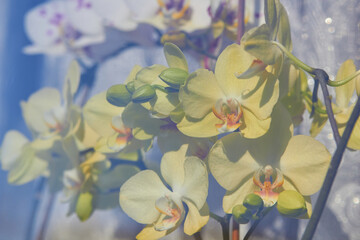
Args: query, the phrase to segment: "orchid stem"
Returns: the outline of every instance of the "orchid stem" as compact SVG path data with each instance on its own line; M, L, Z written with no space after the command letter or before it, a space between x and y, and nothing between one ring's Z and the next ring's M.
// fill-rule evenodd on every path
M245 20L244 22L245 16L245 0L239 0L238 3L237 22L238 20L237 37L237 43L239 44L241 43L241 39L245 31Z
M209 214L211 218L212 218L217 221L221 225L222 229L223 240L230 240L230 226L229 222L230 218L231 215L225 215L224 217L220 217L220 216L212 212L209 213Z
M55 194L52 193L50 197L47 201L46 209L45 210L45 214L42 220L40 229L38 235L36 239L39 240L44 240L45 238L46 231L49 223L51 214L53 209L53 205L55 200Z
M346 148L346 146L351 135L353 129L356 122L359 117L360 111L360 98L358 98L355 106L347 124L343 135L332 158L329 168L322 187L317 201L310 220L307 226L303 235L302 240L311 240L315 232L323 211L325 207L331 188L337 173L337 171L341 162L343 154Z
M314 69L314 73L315 75L314 80L319 83L323 93L324 101L329 120L334 136L337 145L338 145L340 141L340 136L332 108L331 100L327 87L327 83L329 78L327 74L324 70L318 69ZM318 95L315 92L313 96L314 98L314 95Z
M258 225L264 218L273 208L274 207L268 207L270 208L266 208L263 212L261 218L255 221L250 228L246 234L243 240L248 240L252 234L255 230Z

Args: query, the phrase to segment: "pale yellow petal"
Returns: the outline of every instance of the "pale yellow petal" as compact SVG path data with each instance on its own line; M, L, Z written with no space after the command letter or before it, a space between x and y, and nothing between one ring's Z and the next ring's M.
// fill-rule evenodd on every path
M197 232L201 230L202 227L206 225L209 219L209 208L207 204L205 203L203 207L199 210L194 203L188 200L184 200L184 201L188 207L188 211L184 224L184 230L185 234L190 235L192 235Z
M217 60L215 70L215 76L219 84L222 88L227 96L237 96L239 92L244 89L249 79L238 79L235 74L239 75L244 72L248 69L255 59L254 57L245 51L242 45L233 44L224 49L224 50L220 55Z
M161 213L155 208L155 203L157 199L164 196L170 192L165 186L162 182L159 177L154 171L150 170L145 170L140 172L133 176L124 183L120 189L120 194L119 199L121 207L125 213L136 221L143 224L150 224L156 221Z
M223 208L225 212L226 213L231 214L232 212L233 207L237 205L242 204L245 197L249 194L259 190L259 188L253 183L253 179L251 175L240 183L239 187L232 191L227 191L223 199Z
M351 114L354 107L354 103L352 106L346 109L342 112L338 114L335 115L335 119L336 119L340 135L342 136L343 132L345 131L346 125L349 119ZM348 147L355 150L360 150L360 117L356 122L351 134L347 147Z
M156 96L154 97L148 102L150 104L142 104L142 106L155 113L158 114L162 115L166 117L170 115L170 114L176 107L179 103L179 99L178 94L177 92L170 93L166 93L160 90L156 89ZM145 107L149 105L149 108Z
M221 124L223 122L215 116L212 112L210 112L203 118L199 120L190 118L185 116L180 123L177 124L178 129L184 134L188 136L193 137L203 138L215 136L219 134L219 132L215 125L217 124Z
M207 167L204 162L200 159L196 157L192 156L193 157L187 157L184 163L184 181L182 185L179 190L184 199L188 199L192 201L199 210L202 207L206 201L208 193L208 185L209 187Z
M238 133L232 133L217 141L213 147L210 151L208 158L209 166L210 170L214 177L221 186L227 190L233 190L238 187L241 182L242 182L254 173L260 166L249 152L248 150L251 145L251 141L244 138Z
M225 97L213 73L207 70L203 69L199 69L193 73L189 75L189 76L184 87L181 88L179 92L179 98L182 104L185 114L193 118L203 118L207 114L212 111L212 108L215 104L218 99Z
M136 74L136 77L134 83L136 88L144 84L150 84L150 85L154 84L158 84L166 87L168 85L162 81L159 77L159 76L163 70L167 69L168 68L162 65L160 65L156 64L151 66L143 68Z
M241 126L240 127L240 131L242 135L246 138L251 138L251 139L260 137L262 136L269 130L272 119L270 117L264 120L261 120L256 117L252 112L247 109L243 108L243 122Z
M79 64L74 60L73 61L72 60L68 69L67 74L64 81L63 93L64 99L66 99L68 95L67 91L71 91L69 93L69 95L73 96L76 93L79 86L80 80L80 75L81 73Z
M181 50L175 45L171 43L165 43L164 48L164 54L167 62L170 68L176 68L184 70L188 72L188 65L185 57Z
M145 227L144 228L136 237L136 239L141 240L156 240L161 238L167 235L169 231L156 231L153 225L151 224L150 224Z
M185 171L184 164L186 157L186 153L188 148L188 144L183 144L178 151L173 151L165 153L161 161L161 174L166 182L170 185L174 192L175 191L182 187L183 182L184 184L185 175Z
M286 177L293 183L302 195L308 196L313 194L319 190L322 184L329 166L331 158L330 154L324 145L311 137L302 135L298 135L291 138L285 151L280 161L280 169L284 175Z
M344 108L348 107L350 99L352 96L354 92L355 88L355 80L351 80L351 81L341 86L337 87L335 87L336 97L336 104L340 107ZM352 75L356 71L356 67L353 61L354 60L349 59L342 64L339 69L336 76L336 81L343 80L348 77Z
M101 136L109 136L113 134L114 130L112 127L112 121L113 117L119 115L123 112L124 108L118 107L111 104L106 100L106 90L94 96L88 101L84 107L83 112L85 120L90 126L93 130L97 132Z
M11 130L6 133L1 148L1 166L3 170L10 170L15 164L16 159L21 155L22 150L26 143L30 142L29 141L24 135L19 132L14 130Z
M26 102L21 102L21 105L23 116L28 127L36 134L44 132L48 130L48 126L47 126L44 118L44 114L54 108L60 106L61 102L60 94L58 90L53 88L43 88L30 96L29 100Z
M264 72L259 79L252 79L246 87L247 90L243 93L241 97L241 101L242 105L253 113L258 119L263 120L269 117L273 111L274 105L278 102L279 94L279 82L274 75L270 74L271 73Z
M126 84L130 82L135 80L136 76L136 74L143 68L139 65L135 65L131 70L131 71L124 82Z

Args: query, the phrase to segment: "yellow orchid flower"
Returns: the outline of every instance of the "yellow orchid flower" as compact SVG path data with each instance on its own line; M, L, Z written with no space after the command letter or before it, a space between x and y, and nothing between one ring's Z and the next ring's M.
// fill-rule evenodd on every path
M283 111L283 114L275 115L278 117L272 119L271 125L269 131L262 137L255 139L247 139L243 137L238 133L233 133L224 137L217 142L210 151L208 159L210 171L221 186L227 190L223 200L223 208L226 213L231 213L233 207L242 203L244 199L248 194L253 193L257 194L263 198L264 206L269 207L276 203L279 192L286 190L295 190L304 196L307 203L308 214L307 217L311 216L311 209L310 196L319 190L325 177L330 162L331 156L324 145L310 137L301 135L292 136L292 125L290 116L281 105L277 105L274 111Z
M150 170L142 171L132 177L121 186L119 199L120 204L125 213L136 221L148 225L135 238L145 240L158 239L174 231L181 223L185 217L184 232L190 236L200 230L208 221L209 217L209 210L206 201L208 190L208 176L207 169L204 163L196 157L186 157L187 145L183 145L178 152L169 152L164 155L161 162L161 173L165 183L171 187L171 190L167 188L160 178L154 171ZM186 218L183 202L188 206L188 212Z
M33 94L32 94L27 102L21 102L23 116L27 125L33 134L35 138L49 139L62 138L74 132L80 121L80 109L72 103L74 95L78 89L80 77L80 70L78 65L74 60L70 66L64 82L63 93L63 102L61 101L61 97L59 91L53 88L44 88Z
M242 45L233 44L225 49L220 55L216 63L215 74L205 69L200 69L191 74L188 78L184 86L180 88L179 96L185 116L178 125L179 130L186 135L193 137L209 137L239 129L243 136L249 138L255 138L265 134L270 125L272 110L279 97L279 83L274 75L266 71L247 79L239 79L235 76L244 72L252 65L255 59L243 49Z
M360 93L360 78L358 77L351 81L341 86L335 88L336 95L336 99L334 109L335 113L335 117L339 130L340 135L342 135L344 131L353 109L355 105L355 103L350 104L350 100L353 95L355 90L358 96ZM346 60L341 66L338 71L336 76L336 80L340 80L344 79L352 74L356 72L356 68L354 64L353 60ZM358 119L355 125L351 135L347 146L352 149L360 150L360 119Z

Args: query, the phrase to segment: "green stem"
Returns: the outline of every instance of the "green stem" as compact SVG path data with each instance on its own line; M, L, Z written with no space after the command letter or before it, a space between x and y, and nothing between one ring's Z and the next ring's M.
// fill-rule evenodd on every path
M314 71L315 69L309 66L300 60L295 56L281 44L275 41L270 42L274 45L275 45L280 48L279 49L283 51L287 57L291 60L299 67L313 76L314 75Z
M243 240L247 240L249 239L251 235L255 230L258 225L262 220L274 207L275 206L267 208L263 211L261 218L259 218L259 219L255 221L246 234Z
M360 99L359 97L348 122L343 135L332 158L329 168L322 187L317 201L310 220L307 226L303 235L302 240L311 240L315 232L323 211L325 207L332 185L336 176L337 171L341 162L343 154L346 148L346 146L350 137L355 124L356 123L360 113Z
M327 85L334 87L338 87L343 85L354 79L356 77L360 75L360 70L357 71L350 76L342 80L336 81L328 81Z

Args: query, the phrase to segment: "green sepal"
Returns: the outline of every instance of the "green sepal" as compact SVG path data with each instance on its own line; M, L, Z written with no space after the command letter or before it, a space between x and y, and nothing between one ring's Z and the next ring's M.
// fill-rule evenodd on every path
M185 82L188 76L188 72L184 70L177 68L168 68L161 72L161 73L159 76L159 78L171 87L177 89L179 89Z
M247 208L252 210L256 210L262 208L263 208L264 204L262 198L260 196L253 193L251 193L246 196L243 202L243 205Z
M285 216L290 217L299 217L303 215L307 212L306 203L304 198L301 194L296 191L292 190L286 190L282 192L279 195L277 203L277 208L279 212L280 213Z
M82 222L87 220L91 215L93 211L93 196L90 192L86 192L84 193L80 193L80 194L77 201L76 208L76 212L78 217Z
M120 107L125 107L131 100L131 94L127 89L127 87L123 84L112 85L107 91L106 96L107 101L111 104Z
M156 94L155 90L151 85L147 84L141 86L135 90L132 96L132 101L135 103L143 103L147 102L153 98Z

